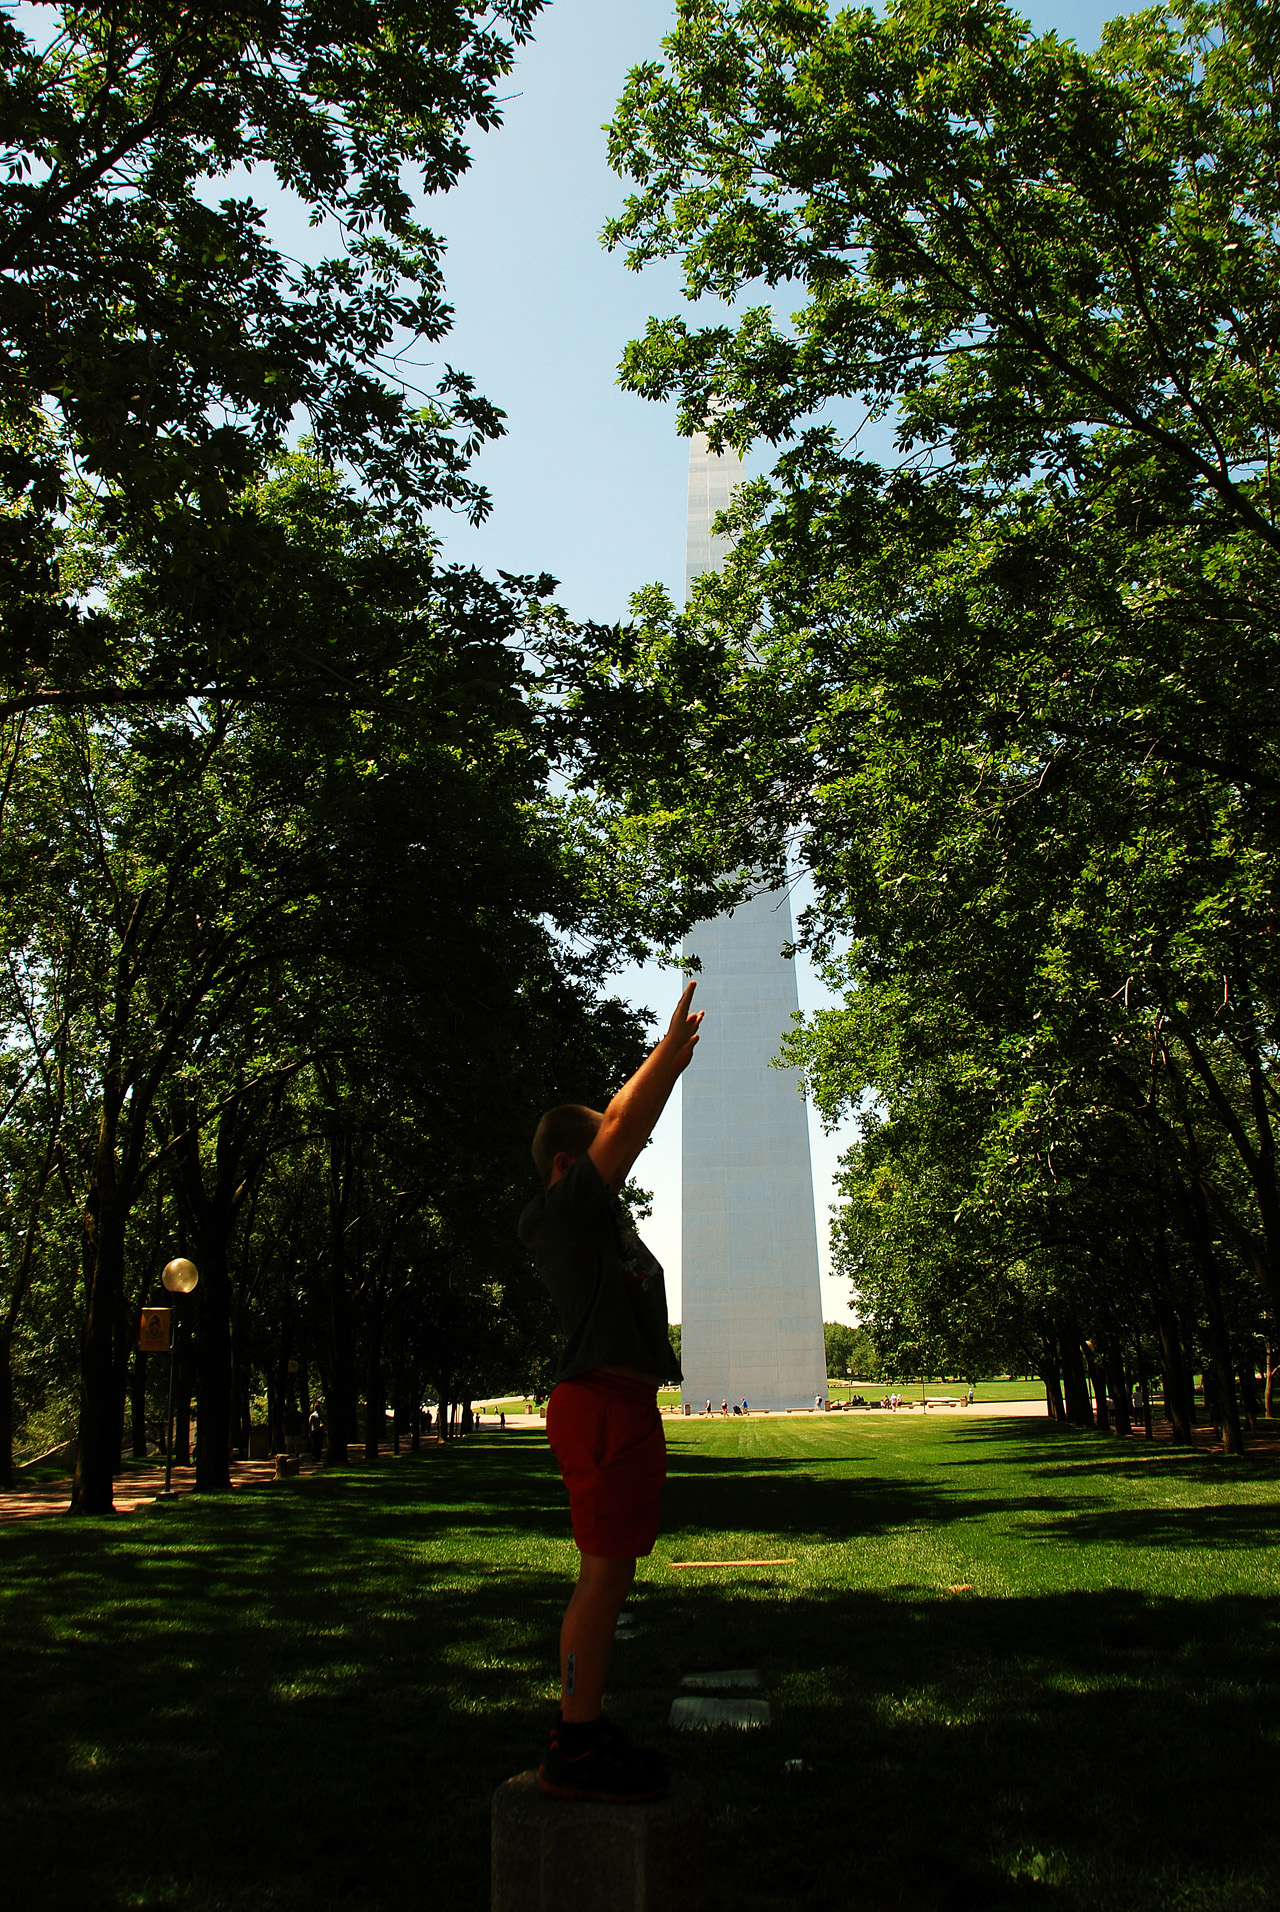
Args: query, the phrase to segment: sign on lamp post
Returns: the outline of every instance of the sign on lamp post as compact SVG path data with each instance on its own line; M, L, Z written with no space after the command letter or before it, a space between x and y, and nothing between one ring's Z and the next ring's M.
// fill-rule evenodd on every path
M171 1310L167 1307L143 1307L141 1314L138 1346L143 1353L170 1352L171 1322Z
M171 1486L174 1377L180 1313L178 1297L193 1292L198 1283L199 1276L195 1265L188 1259L180 1257L172 1260L163 1269L161 1278L164 1288L175 1297L174 1316L174 1331L169 1341L170 1369L166 1426L166 1470L164 1496L171 1496L173 1492ZM153 1311L168 1316L170 1311L166 1309Z

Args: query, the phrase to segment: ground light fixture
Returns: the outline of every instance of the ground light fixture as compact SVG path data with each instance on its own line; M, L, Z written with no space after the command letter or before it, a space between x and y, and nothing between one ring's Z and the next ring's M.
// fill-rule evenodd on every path
M161 1278L164 1289L175 1297L174 1330L170 1344L170 1370L166 1427L166 1472L163 1496L170 1497L174 1494L171 1484L173 1431L173 1405L175 1366L181 1314L178 1298L194 1291L200 1279L195 1264L183 1256L168 1261L162 1272Z

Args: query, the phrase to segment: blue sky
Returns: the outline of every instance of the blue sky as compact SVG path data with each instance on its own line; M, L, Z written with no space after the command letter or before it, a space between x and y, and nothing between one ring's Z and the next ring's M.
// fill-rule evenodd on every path
M494 495L493 515L478 532L452 521L440 523L448 556L509 570L550 571L561 580L561 598L574 615L612 621L625 616L631 593L658 579L677 597L683 588L686 443L675 436L673 408L649 404L618 389L615 370L626 340L642 332L648 315L672 313L683 305L676 270L658 265L637 276L600 247L597 235L625 191L607 166L603 126L633 64L657 57L674 9L655 0L554 0L513 76L503 129L476 142L473 169L452 193L425 206L424 218L448 239L446 274L456 325L440 356L465 369L508 416L508 437L482 455L478 469ZM646 1235L667 1269L673 1319L680 1316L679 1093L636 1172L656 1198ZM838 1154L847 1137L827 1137L810 1121L826 1319L847 1318L848 1285L826 1277L826 1220ZM1034 25L1091 46L1115 6L1043 4L1025 8ZM664 1013L677 992L673 977L654 966L622 974L618 993ZM824 1000L816 978L801 964L798 978L802 1009Z
M425 203L422 216L448 240L445 269L456 325L438 355L465 369L508 416L508 437L483 453L477 468L493 493L494 511L480 532L442 522L449 555L511 570L550 571L562 580L562 600L578 616L612 620L624 615L631 593L646 581L663 580L676 595L683 589L686 444L675 436L673 408L647 403L617 388L616 367L626 340L642 332L648 316L684 308L676 268L659 264L638 275L598 244L599 229L621 204L626 187L607 167L603 129L632 65L657 56L675 13L666 0L552 0L512 78L503 129L475 140L472 169L451 194ZM1042 3L1025 9L1034 24L1091 45L1114 6Z

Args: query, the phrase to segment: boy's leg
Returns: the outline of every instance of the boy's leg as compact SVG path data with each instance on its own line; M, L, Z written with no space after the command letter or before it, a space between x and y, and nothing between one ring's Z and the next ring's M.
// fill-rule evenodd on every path
M661 1753L631 1746L625 1735L603 1717L602 1705L605 1680L618 1614L634 1577L635 1559L581 1554L579 1579L565 1614L561 1634L562 1688L561 1719L552 1726L546 1756L537 1776L542 1791L563 1798L627 1801L661 1798L668 1785L666 1763Z
M579 1578L563 1618L560 1640L562 1683L561 1718L573 1724L593 1722L601 1717L607 1668L618 1616L635 1576L635 1558L615 1559L582 1553Z

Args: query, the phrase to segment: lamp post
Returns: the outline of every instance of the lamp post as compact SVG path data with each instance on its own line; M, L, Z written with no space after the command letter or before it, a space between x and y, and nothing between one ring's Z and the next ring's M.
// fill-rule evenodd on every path
M181 1317L177 1297L193 1292L199 1281L198 1270L190 1260L180 1257L172 1260L163 1269L161 1278L164 1289L175 1296L174 1329L170 1349L170 1371L166 1428L166 1470L164 1496L172 1496L171 1484L174 1381L178 1328Z

